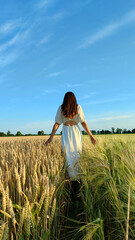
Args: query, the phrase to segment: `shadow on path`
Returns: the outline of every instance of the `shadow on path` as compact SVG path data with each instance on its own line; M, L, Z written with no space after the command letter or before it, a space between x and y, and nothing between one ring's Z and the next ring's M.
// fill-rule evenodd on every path
M69 202L66 213L66 217L64 222L63 231L62 235L61 240L76 240L82 239L81 232L79 234L78 232L80 228L83 224L81 223L85 221L85 219L84 208L82 200L80 196L81 183L78 181L70 181L69 188Z

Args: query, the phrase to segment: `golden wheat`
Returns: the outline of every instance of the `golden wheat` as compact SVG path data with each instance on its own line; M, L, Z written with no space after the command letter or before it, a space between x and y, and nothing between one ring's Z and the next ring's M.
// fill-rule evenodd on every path
M35 137L25 138L6 138L0 139L0 209L2 209L0 219L4 224L0 224L0 235L1 239L15 239L15 235L18 240L21 238L28 239L34 238L35 239L40 236L44 236L45 232L49 230L49 234L51 234L49 220L53 221L54 213L55 209L53 200L56 188L61 181L63 181L64 176L62 171L64 163L64 158L61 154L61 150L60 139L56 137L50 146L45 146L46 137ZM61 174L61 180L57 181L58 177L60 179ZM11 221L9 220L11 215Z
M53 142L49 146L45 146L46 137L30 137L0 138L0 229L0 239L14 240L15 239L59 239L61 226L63 221L62 215L66 214L65 207L67 201L68 195L67 191L64 185L69 180L65 180L66 176L66 166L64 157L61 151L60 137L55 137ZM97 136L97 146L93 147L88 136L84 137L83 148L83 154L80 160L81 173L80 177L83 185L81 193L84 200L84 208L86 224L84 228L85 235L81 239L96 239L96 233L99 239L104 239L104 235L103 231L104 225L104 221L102 221L102 214L106 219L109 214L110 225L107 223L110 229L107 230L108 235L108 239L112 240L111 235L116 231L120 233L120 237L125 236L130 239L135 235L134 231L135 201L135 155L134 146L135 140L134 136L124 135L119 136L115 135L109 136ZM130 195L127 194L129 185L131 186ZM112 222L110 217L114 215ZM106 210L107 216L103 215ZM97 223L95 219L99 219Z

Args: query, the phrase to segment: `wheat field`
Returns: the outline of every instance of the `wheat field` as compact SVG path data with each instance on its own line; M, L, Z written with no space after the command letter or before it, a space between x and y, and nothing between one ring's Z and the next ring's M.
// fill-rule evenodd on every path
M41 137L16 137L0 138L0 240L10 240L15 239L19 240L36 239L47 239L58 240L62 239L107 240L135 239L135 147L135 135L116 135L96 136L97 141L97 145L93 147L87 135L83 137L83 152L80 158L79 189L79 199L81 206L81 215L79 211L71 219L68 213L70 206L72 200L70 196L70 182L66 169L66 161L61 149L61 143L60 136L56 136L53 141L49 146L45 146L46 136ZM77 202L74 208L77 208Z

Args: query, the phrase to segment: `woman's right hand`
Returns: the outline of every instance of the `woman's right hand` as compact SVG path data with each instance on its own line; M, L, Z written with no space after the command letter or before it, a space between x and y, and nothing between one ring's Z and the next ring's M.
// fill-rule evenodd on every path
M50 135L49 139L45 142L45 145L47 145L51 143L53 139Z
M96 140L92 135L90 138L93 145L97 144L96 143Z

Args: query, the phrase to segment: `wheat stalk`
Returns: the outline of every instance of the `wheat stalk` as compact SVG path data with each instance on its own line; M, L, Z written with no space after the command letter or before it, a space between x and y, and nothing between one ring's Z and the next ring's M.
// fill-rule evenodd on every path
M6 193L4 187L2 183L0 183L0 188L2 195L2 208L5 213L6 210Z
M6 223L5 227L2 240L8 240L9 229L7 224Z
M10 198L9 197L8 204L8 209L10 216L11 214L12 222L13 226L16 233L16 223L15 214L13 208L12 202Z
M22 234L22 228L24 223L25 215L25 207L23 207L21 215L19 224L17 234L18 240Z
M19 195L22 193L21 183L20 176L16 167L14 169L17 185L17 188Z
M51 228L54 216L56 207L56 198L54 198L51 212L50 221L50 228Z
M130 187L129 185L128 196L128 202L127 215L126 229L126 240L128 240L128 236L129 226L129 222L130 208Z
M6 223L5 223L1 225L0 228L0 240L2 240L3 236Z

